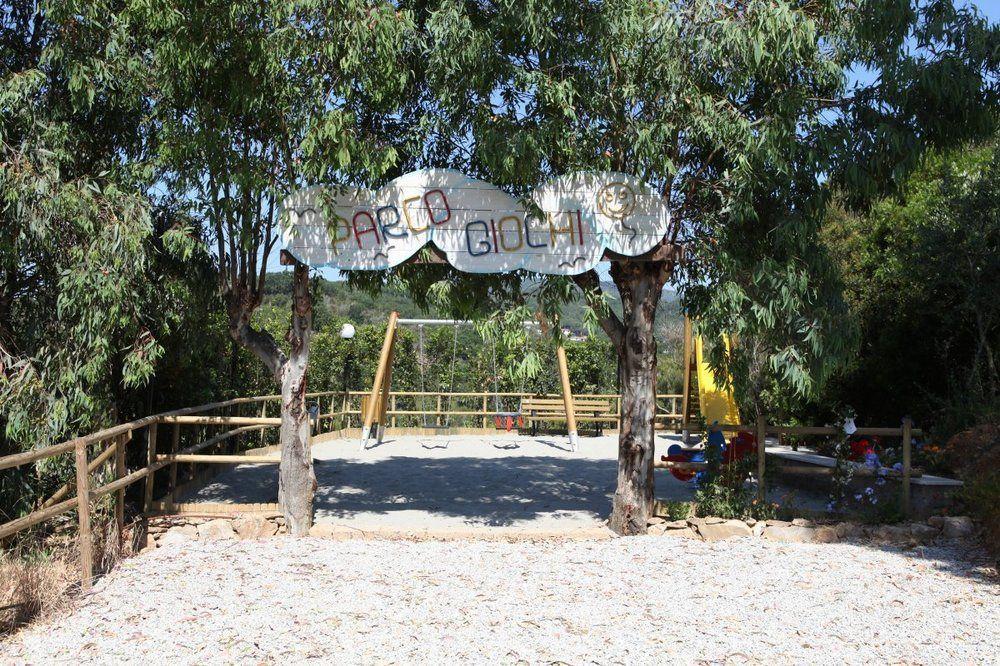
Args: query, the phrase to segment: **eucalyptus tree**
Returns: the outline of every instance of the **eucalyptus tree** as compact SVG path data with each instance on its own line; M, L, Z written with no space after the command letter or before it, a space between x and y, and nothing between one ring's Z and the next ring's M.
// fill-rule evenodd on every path
M426 137L420 152L407 157L414 166L452 166L523 196L547 177L575 170L619 170L642 178L660 190L672 214L672 227L657 249L637 260L611 256L610 276L622 299L621 313L609 309L599 274L590 271L573 279L618 353L623 399L618 481L609 525L620 533L644 533L652 505L656 369L655 312L665 284L674 284L709 341L728 331L752 343L727 354L721 343L712 351L716 366L760 367L773 382L794 395L810 397L845 353L844 310L828 259L820 252L816 234L826 198L824 179L838 182L860 201L891 186L913 165L924 145L964 139L989 128L995 103L996 31L971 9L957 9L948 1L919 2L836 0L722 2L718 0L580 2L565 0L541 3L440 0L412 4L426 55L413 96ZM401 280L417 296L440 296L460 311L484 310L502 303L523 303L520 275L466 277L442 266L408 266L390 275L351 276L370 287ZM533 277L543 310L555 317L558 303L573 295L569 278Z
M106 6L95 1L70 12L62 3L8 2L0 14L0 229L0 417L7 440L23 447L42 445L80 429L106 425L110 414L124 406L125 391L147 383L163 350L159 336L170 310L149 308L158 287L149 269L155 249L150 205L144 191L150 182L141 162L143 145L140 121L148 102L134 82L136 60L110 46L124 37L118 28L105 21Z
M307 267L297 264L291 323L287 336L291 348L287 355L271 334L254 326L252 316L263 300L265 274L277 254L279 200L298 186L326 179L347 182L376 179L396 162L396 134L392 132L393 108L409 75L398 63L409 43L410 18L389 4L343 0L332 2L222 0L194 3L183 0L131 4L127 17L134 28L135 42L146 46L157 148L157 161L165 187L188 196L193 215L211 243L231 337L261 359L281 389L282 409L279 498L293 534L306 534L310 526L315 479L308 447L309 426L304 404L311 315Z

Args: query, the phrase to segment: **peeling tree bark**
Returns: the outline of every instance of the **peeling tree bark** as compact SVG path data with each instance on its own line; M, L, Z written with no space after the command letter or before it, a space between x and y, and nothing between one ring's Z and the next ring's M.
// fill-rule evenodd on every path
M292 536L307 536L312 523L313 502L316 484L310 447L310 428L306 400L308 359L311 336L312 307L309 290L308 266L296 263L294 273L291 326L287 337L292 349L281 370L282 421L280 430L281 458L279 469L279 499Z
M307 266L296 263L294 269L291 325L288 335L291 351L287 356L269 334L253 328L249 321L260 300L248 288L232 289L228 295L229 328L232 338L262 360L280 387L282 402L280 434L281 461L279 467L279 501L290 533L295 536L306 536L312 524L313 501L316 485L310 448L310 433L309 418L305 399L309 348L312 332L312 310Z
M610 324L619 334L612 338L617 344L621 372L622 407L617 486L613 499L609 527L620 535L646 534L648 518L652 515L654 492L653 464L655 453L655 430L657 362L654 329L656 311L664 284L672 273L673 263L665 261L644 262L616 262L612 264L611 275L621 295L623 306L623 317L618 325Z

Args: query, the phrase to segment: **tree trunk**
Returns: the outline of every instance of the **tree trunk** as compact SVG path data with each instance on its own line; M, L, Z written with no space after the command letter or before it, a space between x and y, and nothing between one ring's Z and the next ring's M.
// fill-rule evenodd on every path
M307 384L306 380L312 320L312 311L307 265L295 263L294 271L291 325L288 335L291 351L287 357L268 332L255 330L249 322L260 300L245 283L229 291L227 302L231 337L262 360L280 386L282 401L280 435L281 457L279 469L279 500L290 533L297 536L307 535L312 524L313 499L316 485L310 448L310 427L305 398Z
M311 330L312 309L309 288L308 266L296 263L294 273L291 326L288 339L291 346L290 354L281 371L282 420L280 433L281 453L279 472L279 499L290 533L294 536L308 535L312 522L313 501L316 483L311 454L309 417L306 405L307 371Z
M617 262L612 264L611 276L619 290L623 302L622 333L618 351L621 374L622 406L617 487L613 500L609 527L620 535L644 534L653 509L654 491L653 465L655 452L655 430L657 367L654 327L656 310L664 283L672 271L672 263L663 261Z

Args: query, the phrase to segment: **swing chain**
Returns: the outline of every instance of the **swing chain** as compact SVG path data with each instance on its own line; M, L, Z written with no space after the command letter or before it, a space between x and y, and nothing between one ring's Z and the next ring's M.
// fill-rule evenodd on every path
M451 416L454 394L455 369L457 358L458 327L456 324L453 328L453 339L452 358L449 388L448 407L448 412L445 417L445 427L450 427Z
M421 422L423 427L427 429L426 397L425 393L426 389L425 376L425 371L426 359L424 343L424 328L423 324L418 324L418 353L417 360L420 378L420 403L419 407L421 414Z

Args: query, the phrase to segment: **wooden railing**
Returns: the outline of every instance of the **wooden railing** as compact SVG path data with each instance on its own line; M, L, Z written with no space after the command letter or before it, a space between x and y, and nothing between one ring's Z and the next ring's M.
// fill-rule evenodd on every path
M88 588L93 575L93 542L91 511L95 502L106 496L114 495L114 518L119 539L124 529L125 490L134 483L144 480L143 509L148 513L152 503L156 472L168 467L170 490L177 489L177 464L195 461L191 456L211 447L219 447L236 436L279 425L280 418L267 416L269 406L275 414L280 410L280 395L239 398L161 413L114 426L58 444L0 458L0 471L72 453L76 470L75 481L62 486L36 510L24 516L0 525L0 540L71 511L77 510L82 587ZM144 465L129 473L126 466L128 446L137 442L144 446ZM162 426L172 426L169 454L159 455ZM109 478L96 486L91 482L113 459ZM309 394L309 399L320 399L332 393ZM251 410L255 416L242 416L240 412ZM203 456L219 463L221 456ZM213 434L208 429L230 428ZM182 437L184 426L189 431Z
M74 510L78 511L82 559L88 562L91 549L91 504L102 497L115 495L115 520L120 534L124 525L125 490L134 483L144 481L143 509L148 512L152 504L156 473L167 468L169 506L178 485L178 464L250 462L265 464L277 463L274 457L205 452L209 448L221 449L232 439L260 431L259 446L267 444L265 430L279 426L280 395L269 395L234 399L165 412L117 425L58 444L0 458L0 471L64 455L73 455L77 478L62 486L32 513L0 525L0 540L38 524ZM440 426L450 420L491 428L497 398L512 406L532 394L477 392L456 393L399 391L390 393L389 427L419 425L427 417ZM313 430L324 431L358 426L363 391L308 393L307 400L319 407ZM662 423L678 420L679 395L664 395L657 398L669 406L656 415ZM128 450L136 445L145 447L144 466L129 472L126 463ZM620 396L612 394L576 396L581 398L600 397L614 400L614 410L618 409ZM95 486L92 481L102 473L109 479ZM168 450L163 443L165 430L170 432ZM89 581L91 572L87 567L83 580Z
M490 428L496 412L517 412L522 399L535 397L558 398L558 394L537 395L527 392L476 392L390 391L387 413L388 427L441 427L445 425ZM370 394L366 391L349 391L346 400L343 392L330 401L330 410L319 416L324 419L340 416L345 418L345 427L361 427L361 401ZM583 411L577 413L577 421L613 423L615 428L620 428L620 394L581 394L573 394L573 400L590 400L603 399L609 401L611 408L608 414L596 416ZM682 399L681 394L658 394L656 420L660 426L678 425L682 417L680 410ZM333 402L340 400L339 411Z
M280 425L280 395L271 395L228 400L161 413L118 425L37 450L0 457L0 471L72 453L76 472L75 479L61 487L32 513L0 525L0 540L76 509L78 516L78 533L82 587L87 589L93 576L93 542L91 511L96 501L113 494L116 532L120 539L124 528L125 490L134 483L145 481L141 508L146 516L152 511L157 473L166 469L165 509L171 510L178 487L178 466L184 464L276 464L280 460L267 452L269 430ZM487 392L447 393L398 391L390 393L389 427L401 427L429 418L441 426L451 417L492 429L496 394ZM313 432L327 432L357 427L363 391L337 392L307 393L307 400L317 408L313 420ZM753 425L720 425L723 431L746 430L757 433L759 448L757 477L763 490L764 462L763 448L767 435L840 435L841 430L831 427L792 427L768 425L762 419ZM859 428L856 434L901 437L903 454L903 508L909 510L912 435L920 434L907 419L899 428ZM657 395L657 423L680 425L680 394ZM130 444L142 447L142 466L129 472L126 455ZM620 408L620 396L613 394L592 394L573 397L611 400L616 415ZM514 404L529 395L524 393L503 393L498 396ZM259 431L256 450L246 451L249 436ZM231 445L237 437L243 439L241 455ZM455 409L455 402L472 401L473 407ZM165 431L170 431L169 448L162 447ZM105 478L95 486L92 481L103 472ZM425 399L431 400L433 408L428 410ZM619 421L614 414L606 421ZM410 410L407 401L417 401Z

